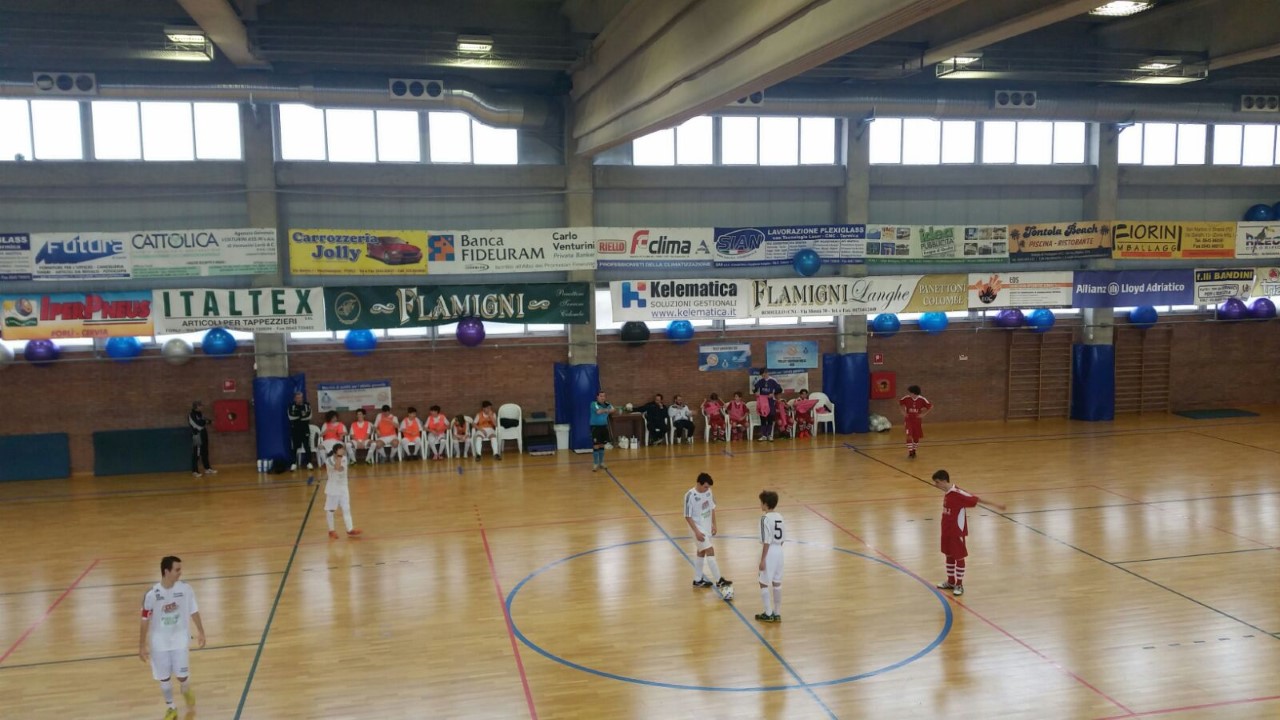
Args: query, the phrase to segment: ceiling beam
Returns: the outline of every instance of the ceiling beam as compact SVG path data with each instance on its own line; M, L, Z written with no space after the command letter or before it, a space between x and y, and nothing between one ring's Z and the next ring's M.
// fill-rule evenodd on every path
M1048 6L990 26L972 34L930 48L923 54L922 67L927 67L946 60L955 56L973 52L1001 41L1061 22L1088 12L1099 5L1098 0L1060 0Z
M1280 56L1280 43L1274 44L1210 58L1208 65L1210 72L1238 65L1272 58Z
M574 135L578 154L593 154L656 129L674 124L790 78L970 0L772 0L767 3L744 3L739 0L632 0L594 43L586 64L574 74Z
M236 11L227 0L178 0L178 2L223 54L235 65L240 68L269 68L269 64L256 57L251 50L246 28Z

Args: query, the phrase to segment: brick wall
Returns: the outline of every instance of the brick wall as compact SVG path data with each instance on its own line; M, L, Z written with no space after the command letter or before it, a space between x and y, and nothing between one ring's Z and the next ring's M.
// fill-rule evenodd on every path
M1195 319L1180 319L1173 325L1171 387L1171 403L1174 410L1270 405L1280 404L1280 374L1277 370L1277 360L1280 356L1280 325L1276 321L1232 323L1214 321L1211 315Z

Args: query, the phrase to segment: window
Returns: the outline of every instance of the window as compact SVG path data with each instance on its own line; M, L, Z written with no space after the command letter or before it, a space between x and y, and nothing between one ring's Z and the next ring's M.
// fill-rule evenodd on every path
M807 118L800 118L800 163L808 165L819 164L836 164L836 123L835 118Z
M0 99L0 161L14 161L20 157L24 160L33 159L30 115L27 100L6 100Z
M333 109L325 111L325 126L328 160L332 162L375 162L377 157L376 136L373 110Z
M935 120L923 119L903 119L902 141L903 145L902 158L903 164L923 164L934 165L939 164L941 151L941 123Z
M682 165L709 165L713 163L713 119L709 116L698 116L687 121L675 129L675 144L676 148L675 163Z
M1275 164L1275 151L1277 126L1269 125L1245 125L1243 135L1243 158L1242 165L1247 166L1270 166Z
M1052 164L1079 164L1085 161L1085 122L1011 121L989 121L982 123L983 141L983 163L994 164L1043 165Z
M941 162L949 164L967 164L975 162L975 149L976 123L972 121L943 121L942 126L942 151Z
M325 111L303 105L291 104L279 104L280 144L281 159L286 160L325 160L327 156L325 136Z
M83 144L81 134L80 105L78 101L58 100L32 100L30 104L34 157L40 160L83 160Z
M1207 126L1202 124L1179 124L1177 131L1177 139L1176 164L1183 165L1204 165L1207 149Z
M1054 122L1054 137L1053 162L1059 164L1081 164L1085 163L1086 137L1086 124L1082 122Z
M1177 126L1169 123L1149 123L1144 125L1143 130L1142 164L1152 166L1167 166L1175 164L1177 144Z
M1151 166L1193 165L1205 163L1207 126L1200 124L1138 123L1121 129L1119 145L1119 163L1124 164L1139 164ZM1239 163L1239 151L1237 143L1235 164ZM1215 162L1220 153L1215 150Z
M983 163L998 164L1013 164L1016 159L1016 149L1017 123L1005 121L983 122Z
M1214 149L1213 164L1218 165L1237 165L1241 164L1243 145L1243 125L1215 125L1214 130Z
M896 164L901 162L902 120L894 118L875 119L871 122L869 142L869 155L871 164Z
M193 103L195 128L196 158L200 160L239 160L243 157L240 121L240 106L234 103Z
M144 160L161 161L190 161L195 159L193 114L191 103L143 102L140 106L143 156Z
M93 101L91 105L95 159L105 160L189 161L194 160L239 160L242 156L238 105L234 103L184 103L116 101Z
M674 140L675 130L668 127L633 140L633 164L639 166L669 166L675 164L675 144Z
M1119 131L1118 148L1118 163L1123 164L1141 164L1143 147L1143 124L1135 124L1125 127L1121 127Z
M759 157L761 165L792 166L799 164L799 119L794 117L760 117L759 122Z
M421 131L422 114L415 111L344 109L321 110L302 105L279 105L280 151L282 160L312 160L338 162L423 162ZM462 112L431 112L426 115L431 163L518 164L518 131L487 126Z
M516 129L500 129L487 126L460 112L430 112L428 116L428 128L430 139L431 163L518 164L518 135Z
M1041 165L1052 164L1053 136L1053 122L1030 121L1017 123L1016 134L1016 164L1023 165Z
M722 163L726 165L752 165L758 163L758 150L757 117L721 117L721 153Z
M473 146L473 155L475 164L502 165L513 165L518 163L518 135L515 129L494 128L473 120L472 124Z
M142 158L141 127L137 102L101 101L91 103L95 158L101 160L137 160Z
M383 162L421 162L421 141L419 123L419 113L410 111L376 111L377 160Z

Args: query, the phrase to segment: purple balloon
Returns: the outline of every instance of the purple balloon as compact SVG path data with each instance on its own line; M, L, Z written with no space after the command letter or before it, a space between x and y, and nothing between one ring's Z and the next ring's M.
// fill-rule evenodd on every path
M1025 322L1025 316L1021 310L1014 308L1008 308L1000 311L994 319L994 323L997 327L1010 329L1021 327Z
M474 347L480 345L485 338L485 330L482 321L476 318L463 318L458 324L456 335L458 342L467 347Z
M1229 321L1237 321L1249 317L1249 312L1244 302L1238 298L1229 298L1218 307L1218 319Z
M57 360L60 355L60 349L52 340L42 339L40 340L32 340L27 343L24 350L24 355L25 359L35 365L42 366L46 366Z
M1254 319L1270 319L1276 317L1277 311L1274 303L1269 299L1264 297L1255 299L1250 306L1249 311L1250 317Z

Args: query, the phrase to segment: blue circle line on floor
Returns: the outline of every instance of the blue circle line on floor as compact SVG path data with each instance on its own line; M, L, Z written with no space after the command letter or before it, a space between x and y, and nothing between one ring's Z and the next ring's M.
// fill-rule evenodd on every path
M689 685L636 678L587 667L551 652L535 643L524 634L516 621L514 602L520 590L541 574L579 558L624 547L660 542L665 543L668 539L663 537L619 543L580 552L555 561L536 570L518 582L507 595L506 604L515 634L523 644L548 659L583 672L624 682L669 689L719 692L766 692L818 688L844 684L884 674L921 659L941 644L950 632L953 622L953 613L949 603L936 589L908 573L902 568L882 559L843 548L793 540L787 543L828 549L875 562L907 575L912 581L922 584L939 602L944 614L944 622L937 636L927 645L907 658L865 672L829 680L781 685L737 687ZM745 540L759 542L758 538L745 536L718 536L719 539ZM675 540L690 540L690 537L680 537Z

